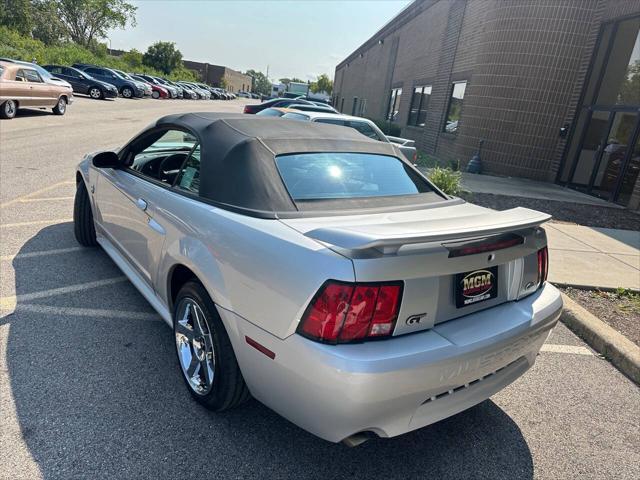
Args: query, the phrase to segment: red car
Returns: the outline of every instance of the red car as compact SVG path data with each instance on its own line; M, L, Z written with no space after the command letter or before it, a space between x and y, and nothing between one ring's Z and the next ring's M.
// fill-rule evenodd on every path
M150 86L152 90L152 98L156 99L165 98L170 98L168 90L158 85L149 82L143 78L137 75L129 73L129 77L130 76L137 81L144 83Z

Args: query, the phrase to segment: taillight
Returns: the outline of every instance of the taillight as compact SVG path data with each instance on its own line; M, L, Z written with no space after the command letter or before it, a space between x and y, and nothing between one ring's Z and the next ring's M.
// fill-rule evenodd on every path
M349 283L334 281L328 281L320 289L307 308L298 328L298 333L310 339L326 343L345 343L363 340L367 338L375 338L389 336L393 333L401 302L402 286L401 282L383 283Z
M250 109L249 106L244 106L243 113L250 113Z
M547 280L548 274L548 250L546 246L537 251L538 278L538 285L540 286Z

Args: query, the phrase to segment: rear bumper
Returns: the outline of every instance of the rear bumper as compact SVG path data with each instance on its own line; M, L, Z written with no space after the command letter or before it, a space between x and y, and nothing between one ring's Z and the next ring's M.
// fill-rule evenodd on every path
M429 330L382 341L338 346L318 344L295 334L284 340L278 339L229 311L221 310L221 315L232 340L239 364L251 393L259 400L295 424L324 439L336 442L361 431L371 431L383 437L391 437L428 425L464 410L488 398L514 381L533 365L537 354L561 314L562 301L558 290L548 284L536 293L517 302L512 302L440 324ZM271 359L246 343L246 335L275 353L275 358Z

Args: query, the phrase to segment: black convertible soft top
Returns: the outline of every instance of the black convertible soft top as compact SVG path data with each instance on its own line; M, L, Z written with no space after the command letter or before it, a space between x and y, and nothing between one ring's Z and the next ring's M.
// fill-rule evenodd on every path
M156 127L168 127L173 126L188 130L199 139L201 151L200 182L200 197L215 204L252 215L271 217L283 216L303 210L291 198L281 178L274 158L279 155L299 153L338 152L368 153L394 156L409 165L398 148L394 144L372 140L353 129L332 125L242 114L216 113L186 113L166 116L157 121ZM356 209L368 206L365 199L360 199L357 204L343 201L341 206L322 201L327 210L350 208ZM412 198L408 203L431 203L444 200L442 196L431 191L427 198Z

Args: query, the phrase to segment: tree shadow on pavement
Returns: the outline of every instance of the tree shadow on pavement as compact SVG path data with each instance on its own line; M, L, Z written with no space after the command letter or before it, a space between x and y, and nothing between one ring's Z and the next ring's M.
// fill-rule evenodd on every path
M44 256L17 256L13 261L18 299L16 310L1 321L9 324L7 360L11 391L24 441L45 478L347 478L462 478L521 479L533 478L532 456L517 424L493 402L486 401L472 409L431 426L391 439L374 439L356 448L328 443L296 427L255 400L222 415L209 412L194 402L185 388L175 356L172 333L127 280L84 290L64 289L61 293L39 298L31 293L116 278L123 275L100 248L76 250L72 224L66 223L44 228L22 246L21 254L54 249L72 249L67 253ZM82 314L88 309L114 312L113 316ZM125 311L136 312L137 318L128 318Z

